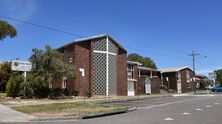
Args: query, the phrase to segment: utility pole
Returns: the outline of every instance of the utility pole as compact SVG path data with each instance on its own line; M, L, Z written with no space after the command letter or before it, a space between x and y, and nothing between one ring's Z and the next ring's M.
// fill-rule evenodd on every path
M195 64L196 56L200 55L201 54L195 53L194 49L192 52L193 53L188 55L191 56L192 56L193 68L193 70L196 76L195 68ZM194 79L193 84L194 90L194 94L196 94L196 83Z

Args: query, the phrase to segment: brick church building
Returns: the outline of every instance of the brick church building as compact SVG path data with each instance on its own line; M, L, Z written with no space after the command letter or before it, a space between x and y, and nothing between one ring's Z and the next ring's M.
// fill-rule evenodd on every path
M127 95L127 50L123 47L114 39L108 35L100 35L78 40L75 41L57 48L57 50L64 54L65 58L70 64L74 64L76 71L76 78L65 77L52 83L52 88L68 88L73 89L79 91L79 95L83 95L87 93L91 93L93 95L103 95L108 96L123 95Z

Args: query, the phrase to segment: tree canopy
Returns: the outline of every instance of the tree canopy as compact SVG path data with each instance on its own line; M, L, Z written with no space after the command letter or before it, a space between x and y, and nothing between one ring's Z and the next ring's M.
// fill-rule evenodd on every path
M220 83L222 86L222 69L214 71L216 72L216 77L217 75L216 81Z
M157 67L155 63L152 59L148 57L144 57L136 53L133 53L128 55L128 60L131 61L135 61L143 64L143 66L153 68L151 69L156 69Z
M11 62L4 62L0 64L0 92L5 92L7 83L12 73L11 68Z
M49 94L45 92L48 92L49 84L63 77L75 77L75 69L73 64L70 64L64 60L64 58L63 54L59 52L47 45L46 45L44 50L37 49L33 49L33 53L29 59L29 60L34 66L34 67L28 76L28 79L27 79L32 85L34 92L37 97L46 97L48 96L43 96Z
M11 38L16 36L17 34L17 32L15 28L10 24L5 21L0 20L0 40L2 40L6 38L6 37L10 37Z

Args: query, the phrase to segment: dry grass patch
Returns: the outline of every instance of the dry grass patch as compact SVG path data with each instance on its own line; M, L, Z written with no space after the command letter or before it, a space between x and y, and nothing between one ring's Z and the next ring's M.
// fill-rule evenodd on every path
M80 102L78 103L57 103L40 105L24 106L18 107L14 107L12 108L16 110L22 112L39 116L77 116L87 114L97 113L102 112L108 112L118 110L125 110L129 108L127 107L120 106L116 106L105 104L96 103L90 102Z

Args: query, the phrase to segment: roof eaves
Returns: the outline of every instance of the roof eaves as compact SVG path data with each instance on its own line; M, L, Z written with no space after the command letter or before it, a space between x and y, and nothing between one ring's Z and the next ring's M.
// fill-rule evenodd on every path
M93 36L80 39L77 39L71 42L61 46L55 49L57 49L57 50L68 46L72 44L73 44L77 43L91 40L104 37L108 37L112 40L121 48L126 51L128 50L125 48L114 39L114 38L107 34L99 34L101 35L97 35Z
M138 69L148 70L160 72L158 69L154 69L147 67L142 66L138 66Z
M127 61L128 64L135 64L141 66L139 65L143 65L141 63L134 61Z
M183 66L185 67L173 68L169 68L159 69L159 72L160 70L163 74L164 73L177 72L186 68L188 68L193 71L189 66Z

